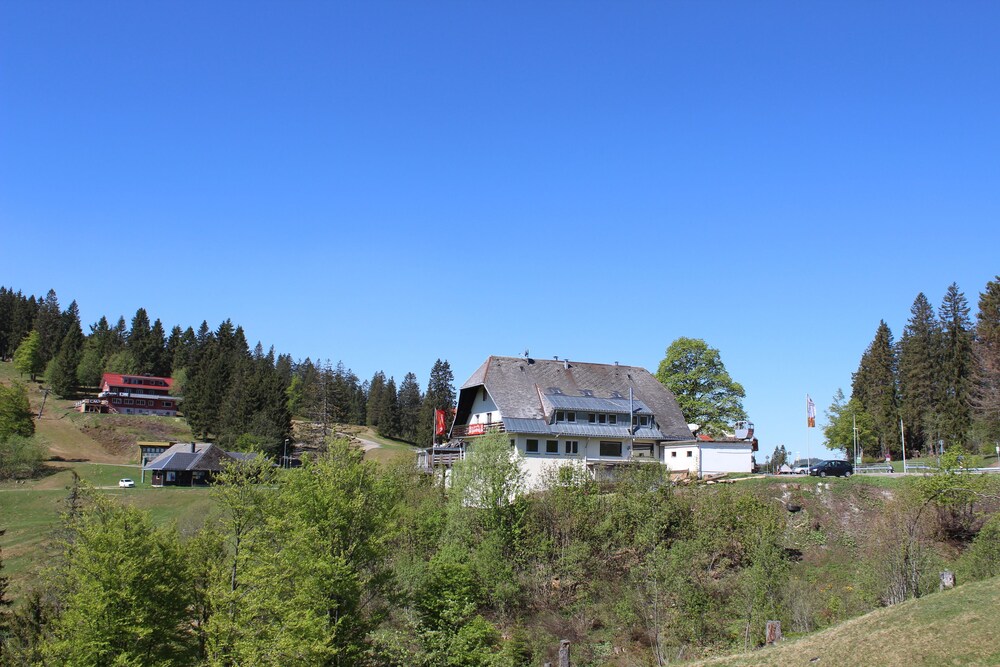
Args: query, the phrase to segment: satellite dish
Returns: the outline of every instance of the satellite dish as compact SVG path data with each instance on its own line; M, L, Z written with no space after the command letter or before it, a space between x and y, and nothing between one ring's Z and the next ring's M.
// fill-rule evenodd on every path
M754 428L753 423L748 421L737 421L734 426L735 435L736 439L745 440L753 438Z

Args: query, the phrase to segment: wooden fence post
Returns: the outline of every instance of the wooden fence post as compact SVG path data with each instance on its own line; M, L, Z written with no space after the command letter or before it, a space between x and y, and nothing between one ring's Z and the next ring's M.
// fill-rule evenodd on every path
M559 657L558 667L570 667L570 640L560 640Z

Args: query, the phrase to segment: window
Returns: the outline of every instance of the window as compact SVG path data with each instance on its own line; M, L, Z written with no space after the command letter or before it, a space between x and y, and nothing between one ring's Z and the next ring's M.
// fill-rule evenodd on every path
M511 448L514 448L516 445L516 440L514 439L510 439L510 444Z
M644 415L640 417L640 425L644 427L649 426L650 424L650 420L649 416Z
M599 454L602 457L621 457L622 453L622 443L618 442L600 441Z
M558 440L546 440L546 454L559 454Z
M130 398L129 399L125 399L125 404L128 405L132 405L134 402L134 400Z
M172 402L168 401L164 401L163 400L162 405L164 408L168 408L172 407Z
M613 414L609 414L608 417L608 424L611 425L616 425L617 423L617 415Z
M565 413L562 411L557 411L556 414L556 421L561 422L565 420Z
M607 415L603 414L599 414L598 416L598 420L600 424L605 424L607 420Z
M482 389L481 395L481 399L484 403L487 399L487 392L485 386L483 386Z
M537 439L528 439L526 442L525 452L529 454L537 454L539 451L539 445Z
M676 451L672 451L671 453L671 457L674 458L678 457L677 456L677 452Z
M597 415L594 413L589 413L588 416L588 422L592 424L596 423Z
M579 454L579 441L567 441L565 444L565 454Z
M574 412L567 412L566 416L568 422L575 422L576 420L576 413Z
M693 456L693 454L692 450L687 450L686 455L689 458Z
M117 397L115 397L112 399L112 403L115 404L120 405L122 401L122 399Z

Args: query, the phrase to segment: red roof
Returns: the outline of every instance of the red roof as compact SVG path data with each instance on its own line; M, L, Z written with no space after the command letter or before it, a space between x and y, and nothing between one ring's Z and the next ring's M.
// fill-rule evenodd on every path
M105 373L102 377L102 385L112 386L141 387L169 390L172 386L172 378L158 377L154 376L125 374ZM150 380L158 380L164 382L166 385L149 384L143 383ZM126 383L124 378L129 378L135 380L139 382Z

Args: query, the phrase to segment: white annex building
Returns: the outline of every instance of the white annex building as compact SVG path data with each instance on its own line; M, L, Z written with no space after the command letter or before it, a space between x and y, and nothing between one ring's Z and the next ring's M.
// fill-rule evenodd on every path
M462 385L448 445L421 452L421 464L426 467L446 465L474 446L475 438L491 431L506 432L523 462L529 488L540 488L547 468L570 464L584 466L598 477L625 463L640 462L665 465L672 471L702 475L723 472L751 472L752 443L748 440L720 442L700 440L692 434L673 394L645 369L624 365L492 356Z

